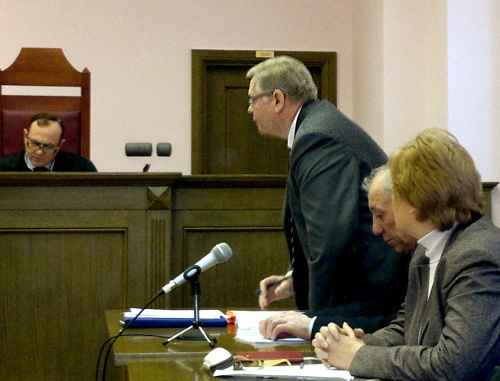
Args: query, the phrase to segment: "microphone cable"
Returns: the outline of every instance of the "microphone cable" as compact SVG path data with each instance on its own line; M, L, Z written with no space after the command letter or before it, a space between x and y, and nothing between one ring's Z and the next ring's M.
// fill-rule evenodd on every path
M102 362L102 367L101 380L105 381L108 363L112 347L118 338L125 335L123 334L129 326L135 322L142 312L154 302L157 298L165 293L162 289L157 294L123 327L119 334L108 339L104 342L100 349L97 361L95 376L95 381L99 381L99 371L101 364L101 358L104 352L106 345L108 346L106 353ZM162 337L158 335L136 334L132 334L124 336L145 336Z

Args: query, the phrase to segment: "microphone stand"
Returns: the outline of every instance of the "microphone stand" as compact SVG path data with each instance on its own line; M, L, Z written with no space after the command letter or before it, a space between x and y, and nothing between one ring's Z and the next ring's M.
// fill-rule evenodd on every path
M215 347L215 343L217 342L215 338L210 338L205 332L202 327L202 322L199 315L199 298L201 291L200 283L198 279L202 269L198 266L194 265L185 270L184 274L184 278L191 282L191 294L193 295L194 303L194 320L192 325L186 328L180 332L169 338L162 345L166 345L178 337L182 335L188 331L192 329L196 329L200 331L206 340L212 348Z

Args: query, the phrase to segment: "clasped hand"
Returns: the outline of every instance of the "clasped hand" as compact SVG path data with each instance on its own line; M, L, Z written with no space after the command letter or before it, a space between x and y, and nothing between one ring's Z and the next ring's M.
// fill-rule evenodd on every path
M312 343L315 348L315 352L317 356L327 368L333 367L348 370L353 359L359 349L365 345L364 340L364 331L361 329L352 329L346 322L341 329L337 324L331 323L327 326L322 327L315 337Z

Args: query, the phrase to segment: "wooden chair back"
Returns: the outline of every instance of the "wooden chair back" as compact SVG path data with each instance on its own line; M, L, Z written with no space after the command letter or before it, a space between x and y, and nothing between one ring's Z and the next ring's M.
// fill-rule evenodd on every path
M63 150L81 155L90 159L90 72L86 68L81 72L75 69L66 58L62 50L57 48L22 48L21 52L12 65L4 70L0 70L0 157L20 151L24 148L23 131L28 125L31 118L39 112L48 112L58 115L65 124L65 143ZM38 86L48 87L80 88L80 95L22 95L28 93ZM13 88L14 94L4 95L6 85Z

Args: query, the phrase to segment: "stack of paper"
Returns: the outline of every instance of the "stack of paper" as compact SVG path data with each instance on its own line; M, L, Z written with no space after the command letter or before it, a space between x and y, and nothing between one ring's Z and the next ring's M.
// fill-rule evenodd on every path
M150 309L145 309L139 316L129 327L151 327L182 328L192 326L194 319L194 310L172 310ZM225 327L228 323L223 313L219 310L200 310L199 315L203 327ZM124 325L128 324L141 310L138 308L131 308L130 311L123 313L124 319L121 323Z
M232 367L227 369L217 370L213 373L215 377L225 377L230 376L234 377L271 378L302 379L312 380L319 379L325 379L337 381L349 381L354 379L348 371L336 369L328 369L322 364L309 364L311 365L271 366L261 369L257 367L246 367L242 370L234 370Z

